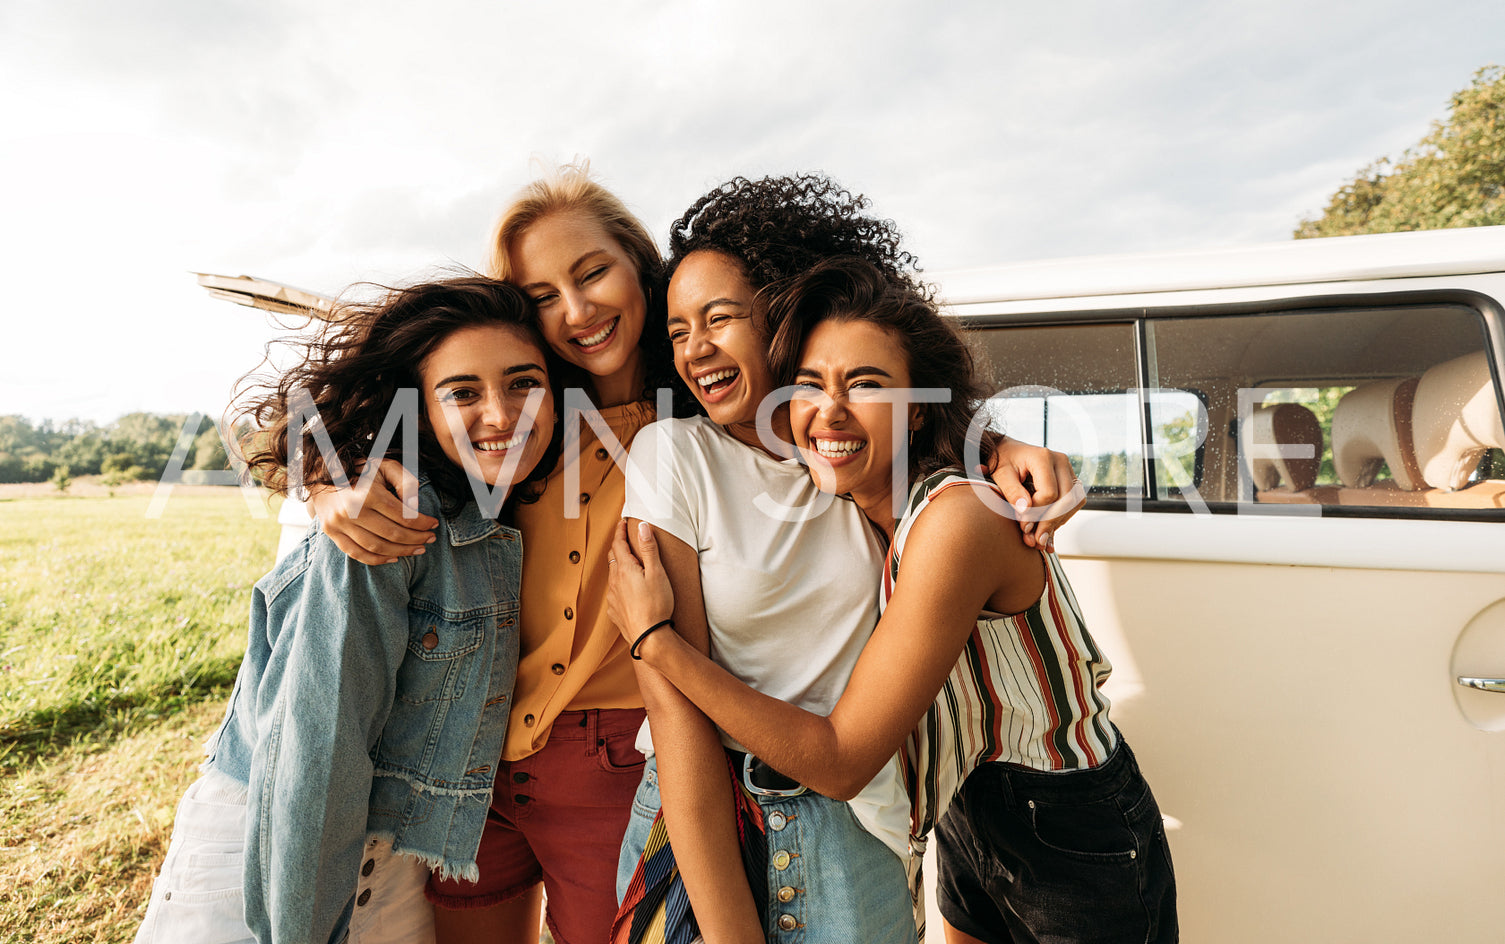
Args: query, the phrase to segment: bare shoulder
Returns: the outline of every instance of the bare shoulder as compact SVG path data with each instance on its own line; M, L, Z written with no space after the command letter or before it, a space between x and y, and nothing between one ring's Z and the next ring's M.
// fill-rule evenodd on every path
M946 487L934 496L912 525L905 542L904 562L916 564L915 569L932 574L947 573L956 582L980 583L991 588L987 594L989 608L1009 613L1028 607L1043 589L1044 569L1039 552L1025 544L1018 522L1007 511L1007 503L983 483L973 487L958 484ZM900 583L904 577L901 564Z
M962 545L972 550L998 551L1013 545L1026 549L1017 520L1010 514L1007 502L985 483L958 483L945 486L934 495L910 528L909 541L928 546L940 541Z

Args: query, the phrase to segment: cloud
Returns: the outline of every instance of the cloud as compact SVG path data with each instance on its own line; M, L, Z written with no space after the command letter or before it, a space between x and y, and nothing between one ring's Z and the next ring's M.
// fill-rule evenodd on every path
M1046 5L973 1L936 7L896 2L774 2L747 8L700 0L479 7L453 2L224 2L79 0L66 4L0 4L0 190L9 222L0 244L10 294L7 334L29 352L52 351L59 320L79 326L73 357L84 373L107 378L108 396L80 380L49 396L40 353L0 385L0 411L64 417L72 408L108 420L110 397L132 389L130 408L184 411L223 394L225 382L155 383L184 358L138 336L165 329L199 352L198 375L230 378L253 363L266 330L200 295L187 270L246 272L330 293L356 280L397 281L446 263L481 265L490 227L507 198L545 163L583 156L663 240L669 223L703 191L732 176L820 169L873 198L876 211L897 221L930 271L1042 257L1280 240L1361 165L1414 144L1476 67L1498 58L1505 11L1495 0L1447 0L1422 14L1399 0L1352 5L1290 0L1188 7L1170 0Z

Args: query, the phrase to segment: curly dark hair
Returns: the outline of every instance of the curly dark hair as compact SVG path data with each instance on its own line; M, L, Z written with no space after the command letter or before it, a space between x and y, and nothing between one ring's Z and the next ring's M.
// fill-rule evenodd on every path
M827 321L867 321L888 330L902 348L913 388L950 388L951 398L945 403L924 403L923 423L914 433L908 452L910 479L949 467L965 468L966 445L972 419L990 392L978 373L971 350L958 329L938 312L935 302L906 279L898 278L863 259L848 257L822 261L788 283L771 299L765 322L771 333L769 360L778 384L794 383L803 344L815 326ZM987 432L981 437L978 461L988 464L997 438Z
M688 254L704 249L719 252L737 261L755 291L764 293L829 257L850 256L861 258L896 277L912 283L916 291L928 298L928 289L919 282L915 256L900 248L900 233L893 221L867 216L868 198L849 191L822 174L802 174L756 179L734 178L701 197L672 225L665 276L670 277Z
M234 412L251 422L252 430L238 444L250 472L279 495L301 485L345 485L378 436L400 388L422 388L419 372L422 361L455 331L468 327L495 325L511 327L543 352L553 397L559 395L559 363L537 330L535 307L521 291L500 281L470 274L401 288L381 287L386 295L372 303L344 302L337 306L328 324L310 341L288 343L301 354L298 365L271 380L250 375L242 380ZM466 473L446 457L428 421L426 411L419 408L419 468L440 494L446 515L456 512L472 495ZM555 422L548 451L508 499L537 500L543 478L553 469L561 450L562 424ZM300 416L300 404L311 401L318 419L303 424L301 442L288 443L289 425ZM344 475L334 475L314 433L327 434ZM289 462L301 450L302 482L289 482ZM400 439L396 436L386 456L400 456Z

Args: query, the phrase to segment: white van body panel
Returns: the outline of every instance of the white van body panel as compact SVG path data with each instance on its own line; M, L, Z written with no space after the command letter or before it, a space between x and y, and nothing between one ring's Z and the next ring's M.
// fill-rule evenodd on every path
M1211 290L1238 296L1232 289L1288 287L1322 285L1330 292L1345 283L1390 282L1399 279L1435 277L1450 280L1456 276L1505 272L1505 226L1290 241L1242 247L1045 260L946 272L932 276L942 289L942 302L955 309L978 302L1026 301L1036 310L1049 299L1062 299L1067 308L1120 306L1103 302L1147 293L1163 305L1176 293ZM1174 304L1195 303L1195 296L1180 296Z
M1309 518L1167 514L1082 510L1060 531L1055 544L1062 557L1106 557L1115 559L1366 568L1434 573L1501 573L1505 566L1505 526L1486 522L1449 522L1447 542L1436 545L1437 522L1359 518Z

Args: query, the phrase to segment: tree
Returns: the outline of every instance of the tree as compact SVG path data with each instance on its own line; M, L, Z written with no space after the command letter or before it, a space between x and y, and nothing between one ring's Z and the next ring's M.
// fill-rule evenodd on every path
M18 415L0 415L0 452L11 453L21 455L29 452L45 450L47 437L30 423L25 417Z
M139 412L123 415L106 430L109 454L127 457L130 465L140 468L140 477L154 477L161 474L172 454L185 418L185 415L163 415ZM117 469L126 468L118 460L114 464ZM102 471L111 471L105 467L108 459L101 465Z
M73 474L90 475L99 473L106 454L106 443L103 433L91 424L84 425L75 421L68 424L74 427L72 436L65 441L54 450L53 457L57 462L68 465Z
M55 467L53 462L45 455L39 452L34 452L23 457L21 461L21 474L20 481L31 482L38 482L47 481L54 473Z
M191 468L197 470L206 470L217 471L230 469L230 462L216 424L210 418L194 440Z
M46 482L53 473L54 465L49 458L53 437L50 426L36 427L20 415L0 415L0 482Z
M71 419L60 424L45 419L36 425L20 415L0 415L0 482L47 482L60 466L66 466L69 476L104 474L112 485L136 478L152 478L161 474L174 451L186 417L180 414L163 415L139 412L125 415L103 429L90 420ZM200 431L184 461L185 468L216 470L229 469L229 461L212 423Z
M1487 66L1476 71L1472 84L1452 97L1447 120L1434 122L1430 132L1395 163L1384 157L1360 170L1353 180L1338 189L1319 218L1303 220L1293 235L1297 238L1332 236L1505 224L1505 111L1505 66Z
M122 452L109 455L103 460L101 467L105 484L112 487L126 482L148 477L150 473L145 469L135 464L130 454Z

